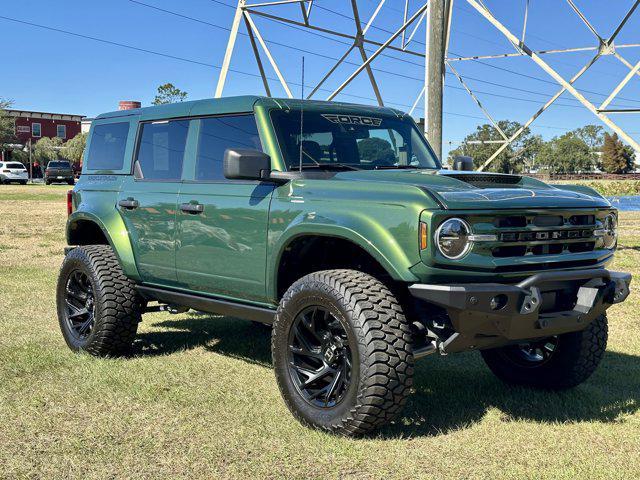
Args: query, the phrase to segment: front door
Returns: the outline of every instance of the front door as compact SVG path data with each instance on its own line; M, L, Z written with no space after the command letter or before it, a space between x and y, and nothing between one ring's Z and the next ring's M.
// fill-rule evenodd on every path
M141 124L141 131L138 136L139 141L134 162L134 177L129 177L124 184L118 199L118 208L126 224L132 243L137 267L144 282L174 287L177 281L175 262L176 230L177 205L180 188L185 149L189 124L189 120L176 120L174 121L148 122Z
M265 276L269 207L274 185L268 182L227 180L223 174L223 155L227 148L262 149L254 117L248 114L204 118L193 121L197 132L197 147L191 172L185 172L185 179L178 199L176 261L178 281L184 288L214 295L260 302L266 299Z

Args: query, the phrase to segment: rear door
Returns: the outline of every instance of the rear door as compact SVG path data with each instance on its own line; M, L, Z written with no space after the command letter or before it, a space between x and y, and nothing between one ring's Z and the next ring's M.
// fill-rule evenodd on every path
M173 286L177 282L175 265L176 225L177 202L180 189L187 137L190 121L186 119L140 123L134 163L134 175L128 177L119 195L118 207L125 222L132 242L137 266L143 281L166 286Z
M195 160L185 174L185 179L178 201L178 241L176 247L176 261L178 281L184 288L204 293L227 297L260 302L266 298L265 277L267 234L269 207L274 186L271 182L227 180L223 174L223 158L226 148L237 148L263 150L253 114L245 114L203 118L194 120Z

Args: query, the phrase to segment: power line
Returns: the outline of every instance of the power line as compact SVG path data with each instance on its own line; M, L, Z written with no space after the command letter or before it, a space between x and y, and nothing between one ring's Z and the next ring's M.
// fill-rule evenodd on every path
M178 56L121 43L66 30L17 19L0 15L0 19L60 33L94 41L135 51L198 65L218 69L222 68L218 65ZM260 75L236 69L230 69L232 72L261 79ZM345 96L375 102L374 98L359 95L342 93ZM487 120L482 117L479 117L452 112L443 112L449 115ZM407 108L411 108L411 105L395 102L388 102L390 105ZM541 128L562 129L562 127L556 127L537 125ZM269 80L276 81L277 79L269 76ZM300 84L295 82L291 82L293 85L300 86ZM328 92L332 91L327 89L319 89ZM421 107L417 110L423 110ZM513 99L519 99L514 97Z
M526 78L558 87L558 82L512 70L504 67L500 67L477 59L472 59L474 63L490 68ZM299 30L311 33L308 29L303 29L287 23L278 21L265 16L265 19ZM316 8L319 8L342 17L353 19L352 17L316 4ZM602 93L584 89L581 89L582 92L607 98L609 94ZM219 0L209 0L212 2L231 8L235 9L236 7L225 3ZM640 103L640 100L617 96L618 99L636 103ZM376 28L390 34L395 32L373 25L369 28ZM386 57L401 60L394 56L382 54ZM414 62L408 62L411 63L422 67L422 65ZM462 56L457 53L451 52L453 55ZM576 99L571 98L566 100L577 101ZM553 95L544 93L547 97ZM507 85L502 88L510 88ZM346 42L339 42L347 44ZM477 80L482 82L484 80Z
M210 26L230 32L230 28L222 26L176 12L151 5L145 3L137 0L129 0L130 2L185 19ZM472 77L465 76L464 78L491 85L545 97L551 97L551 93L528 90L510 86ZM271 44L298 51L308 54L337 61L340 60L338 58L275 41L268 39ZM379 68L371 68L376 72L382 73L422 83L422 79L409 75L390 71ZM483 91L476 92L486 95L513 100L534 103L538 103L534 100L504 95ZM319 5L316 6L334 14L353 19L353 18ZM579 104L571 105L564 103L556 102L557 106L576 108L582 108ZM236 8L232 6L217 0L209 0L215 3L231 8ZM308 30L290 25L283 22L278 22L304 32L308 32ZM464 88L450 85L444 85L448 88L459 90L464 90ZM344 60L345 64L359 66L359 63L353 62L348 60ZM389 55L385 55L395 60L405 60ZM575 98L567 98L566 101L578 102ZM414 62L406 61L409 63L423 67L423 65ZM624 105L616 104L616 106L624 108ZM350 46L349 43L340 41L340 42ZM242 35L249 36L243 32L239 32ZM321 36L325 38L331 38L323 35ZM598 94L605 97L605 94ZM274 19L267 18L269 21ZM556 85L554 82L548 82Z

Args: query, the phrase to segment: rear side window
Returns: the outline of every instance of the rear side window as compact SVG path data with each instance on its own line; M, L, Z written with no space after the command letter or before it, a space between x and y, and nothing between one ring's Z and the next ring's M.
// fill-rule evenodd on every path
M172 121L155 122L143 124L138 149L136 174L138 178L148 180L179 181L181 177L186 142L189 124L189 120L176 120Z
M254 116L250 115L239 115L235 116L214 117L202 119L198 144L195 179L201 181L209 181L226 180L223 173L223 159L225 150L230 148L262 150L261 144Z
M87 159L87 169L92 170L119 170L123 168L125 151L129 128L129 122L121 122L94 126Z

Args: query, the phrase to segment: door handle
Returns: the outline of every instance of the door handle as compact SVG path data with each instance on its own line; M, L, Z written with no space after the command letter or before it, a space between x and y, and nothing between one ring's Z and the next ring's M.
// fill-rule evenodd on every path
M136 200L132 198L128 198L119 201L118 204L121 207L128 210L132 210L138 208L140 203Z
M187 213L192 214L199 214L203 212L204 210L204 205L196 203L184 203L180 205L180 210Z

